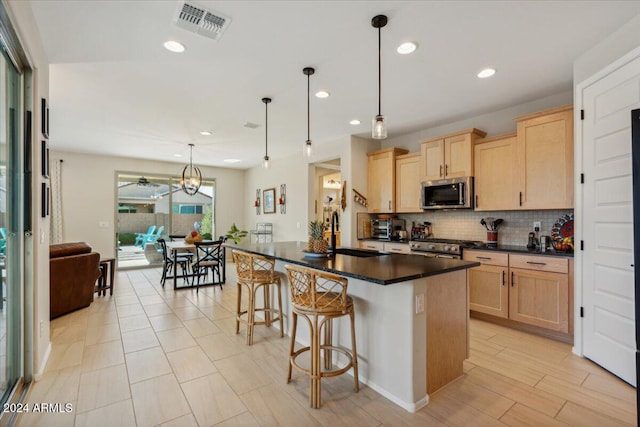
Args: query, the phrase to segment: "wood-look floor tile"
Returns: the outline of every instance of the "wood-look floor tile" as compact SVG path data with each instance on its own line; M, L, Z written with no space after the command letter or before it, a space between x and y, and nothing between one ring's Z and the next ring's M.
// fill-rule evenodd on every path
M545 414L552 417L556 415L566 400L512 379L479 366L469 371L466 375L465 380L504 396L508 396L509 399L516 401Z
M480 411L445 394L439 394L434 397L424 409L425 412L451 426L456 426L465 427L470 425L493 426L503 426L504 424Z
M156 377L172 373L172 369L164 352L159 346L153 348L125 354L129 380L131 384Z
M571 351L571 346L568 344L561 343L540 337L529 335L523 337L506 335L501 334L497 334L487 341L504 347L509 348L554 362L561 362Z
M150 317L156 316L164 314L171 314L173 313L171 309L163 300L161 303L155 304L143 305L143 308L147 316Z
M184 327L162 331L156 333L159 340L165 352L170 352L183 349L185 348L197 346L198 344Z
M576 427L628 427L636 424L635 423L629 424L602 414L591 409L568 401L563 407L556 417L559 420Z
M183 321L192 319L201 318L205 317L203 313L195 306L191 305L191 306L171 308L178 318L179 318Z
M192 347L173 352L167 353L167 357L172 367L177 379L180 383L211 374L218 371L211 361L200 347Z
M193 319L185 320L183 322L184 327L189 331L194 338L198 338L199 337L221 332L213 323L213 322L205 317L201 317Z
M70 324L54 328L51 329L51 340L57 343L71 343L79 341L84 339L88 329L88 324L85 322L80 322L82 323Z
M547 376L535 386L536 388L550 394L555 395L582 406L594 409L598 412L623 422L631 424L635 423L636 419L636 410L635 403L627 402L600 392L563 382L550 376Z
M218 372L210 375L186 382L181 385L188 402L197 421L201 426L209 426L233 417L246 411L247 409L225 380Z
M290 395L284 390L282 385L269 385L264 387L258 388L240 395L240 397L246 406L260 425L287 425L321 426L322 424L318 421L302 406L292 401Z
M122 364L94 371L83 373L80 379L78 394L77 407L76 409L78 413L88 411L123 400L130 399L129 382L125 365Z
M86 332L85 340L85 344L87 346L110 341L119 340L121 337L119 324L116 319L115 323L106 324L97 326L93 328L88 328Z
M141 329L128 332L122 334L122 342L125 354L126 353L137 351L148 348L159 346L159 342L153 329L150 326L149 328Z
M71 411L58 413L38 412L23 413L18 422L19 427L68 427L74 425L76 412L72 409ZM64 402L65 404L70 403L72 408L76 408L76 401ZM57 400L48 401L49 403L57 402Z
M255 419L249 411L248 411L241 414L228 419L215 425L217 427L260 427L260 425Z
M439 390L431 399L437 401L440 394L444 394L453 399L465 404L473 407L496 419L498 419L514 405L514 401L490 390L467 381L462 377Z
M197 338L198 343L211 360L215 361L232 356L240 354L244 352L244 345L236 343L223 333L219 333Z
M536 372L542 376L546 375L550 375L567 382L579 385L583 382L588 375L586 371L563 368L556 363L551 362L537 358L523 352L510 349L506 349L495 356L497 361L501 361L500 365L509 365L519 370Z
M271 378L265 374L255 362L245 354L240 354L236 356L220 359L215 361L215 366L235 392L239 395L254 389L268 384L272 382Z
M125 317L141 315L145 314L143 307L139 302L134 304L119 306L117 308L118 317L121 318L125 318Z
M136 425L136 421L131 399L118 402L80 414L76 415L75 427L102 427L125 426L132 426Z
M138 427L149 426L153 426L164 422L169 421L191 412L189 405L174 375L169 374L136 383L131 385L132 398ZM205 399L209 396L200 396Z
M146 328L151 326L147 317L142 310L142 314L138 314L130 316L125 317L121 317L119 321L120 325L121 332L123 333Z
M581 385L582 387L601 392L616 398L630 403L635 405L636 399L636 389L630 385L622 381L610 374L605 375L589 374L585 381Z
M379 397L364 405L362 409L379 421L385 426L419 427L444 427L448 425L427 412L425 407L414 414L410 413L396 405L384 397Z
M489 341L477 339L472 337L470 340L470 347L472 351L476 351L484 353L490 355L495 355L504 350L505 350L505 347L493 343Z
M199 427L197 422L192 413L182 416L170 421L160 424L160 427Z
M33 384L27 402L33 403L40 402L69 402L77 400L81 371L79 364L74 366L62 369L44 373L41 379Z
M96 370L111 366L118 365L124 363L124 354L122 344L120 340L117 340L85 347L82 363L82 372L87 372Z
M496 357L472 350L468 360L475 365L495 372L513 379L528 385L533 386L539 382L544 376L543 374L522 366L517 367L507 364L496 363Z
M53 371L79 365L82 363L85 348L84 347L84 340L71 343L52 343L52 350L46 367L45 372Z
M551 427L557 427L568 426L563 422L559 421L547 415L541 413L519 403L517 403L507 411L500 419L501 422L510 426L525 426L536 427L540 426Z
M159 315L157 316L149 317L149 320L154 330L157 332L183 327L182 322L176 315L172 313Z

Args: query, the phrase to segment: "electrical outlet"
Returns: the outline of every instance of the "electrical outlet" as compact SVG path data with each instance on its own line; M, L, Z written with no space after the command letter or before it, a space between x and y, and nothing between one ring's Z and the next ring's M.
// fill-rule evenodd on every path
M540 232L541 230L541 222L539 221L534 221L533 226L534 231L536 232Z
M415 296L415 310L416 314L420 314L420 313L424 312L424 301L425 295L426 294L422 293L420 294Z

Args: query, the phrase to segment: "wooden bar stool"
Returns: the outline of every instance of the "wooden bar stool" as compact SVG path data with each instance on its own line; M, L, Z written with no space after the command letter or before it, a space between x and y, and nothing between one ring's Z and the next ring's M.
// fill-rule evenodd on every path
M285 265L289 282L292 307L292 329L289 356L289 362L287 382L291 382L292 366L310 376L310 407L315 408L321 407L321 377L330 377L340 375L353 368L355 387L355 391L359 392L358 366L356 344L354 306L352 298L347 295L348 280L336 275L298 266ZM350 319L350 323L352 347L351 351L341 346L333 346L331 324L333 319L347 315ZM310 329L310 346L304 347L294 352L298 315L303 316L309 325ZM331 351L339 352L347 356L348 362L343 368L333 369L331 358ZM309 370L296 363L296 358L305 351L310 351L311 357ZM324 371L321 367L321 351L324 356ZM322 345L320 341L320 334L324 332L324 339Z
M237 295L236 328L238 334L240 322L247 324L246 345L253 345L253 333L255 325L264 325L271 326L274 321L279 320L280 326L280 336L284 337L281 290L281 281L279 273L275 271L275 260L270 258L233 249L232 253L236 268L238 288ZM269 290L270 286L275 286L278 300L278 308L271 308L271 298ZM248 309L241 312L242 289L246 287L248 296ZM262 308L256 308L256 293L262 287L264 294L264 303ZM264 312L264 321L255 321L255 312ZM273 313L277 317L272 317ZM242 317L246 314L246 318Z

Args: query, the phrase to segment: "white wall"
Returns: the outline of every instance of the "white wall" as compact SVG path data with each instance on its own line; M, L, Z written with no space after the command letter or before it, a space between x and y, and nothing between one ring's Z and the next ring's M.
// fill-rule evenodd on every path
M49 222L48 218L41 218L39 214L41 208L40 203L40 183L45 181L39 173L34 172L33 179L32 204L33 246L25 248L32 256L33 265L26 265L28 272L32 274L34 290L33 298L34 308L34 316L33 369L37 377L43 368L50 348L49 323L49 252L48 248ZM41 120L40 107L40 97L48 98L49 88L49 65L29 3L16 1L3 1L21 44L26 53L29 64L33 71L33 98L25 100L25 106L33 112L32 147L32 162L34 171L41 170L40 157L40 137L38 124ZM38 326L42 321L42 329Z
M86 241L104 257L114 257L116 227L114 223L116 218L116 171L136 172L142 175L163 174L177 176L181 171L183 164L66 152L51 151L52 162L59 158L63 159L62 179L63 233L65 242ZM245 204L242 199L245 172L240 170L199 166L205 178L216 180L216 202L215 215L218 235L225 233L234 221L240 228L245 226L243 219ZM109 225L105 229L98 226L99 222L105 222Z
M574 61L573 72L574 82L574 86L591 76L609 64L613 62L640 45L640 15L637 15L626 24L608 37L601 41Z
M389 138L383 142L382 148L395 147L408 149L411 153L420 151L420 141L429 138L460 131L471 128L476 128L486 132L488 137L517 131L514 118L550 108L573 104L573 93L571 89L553 95L493 112L422 130L408 134Z

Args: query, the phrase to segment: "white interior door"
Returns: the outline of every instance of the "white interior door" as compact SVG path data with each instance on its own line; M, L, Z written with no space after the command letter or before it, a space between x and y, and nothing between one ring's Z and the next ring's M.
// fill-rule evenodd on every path
M584 244L582 274L584 318L583 323L583 354L587 357L628 382L635 385L635 331L634 300L632 174L630 110L640 107L640 57L586 87L583 92L584 119L582 123L583 139L583 169L585 180L582 190L583 202L582 210L583 220L582 237Z

